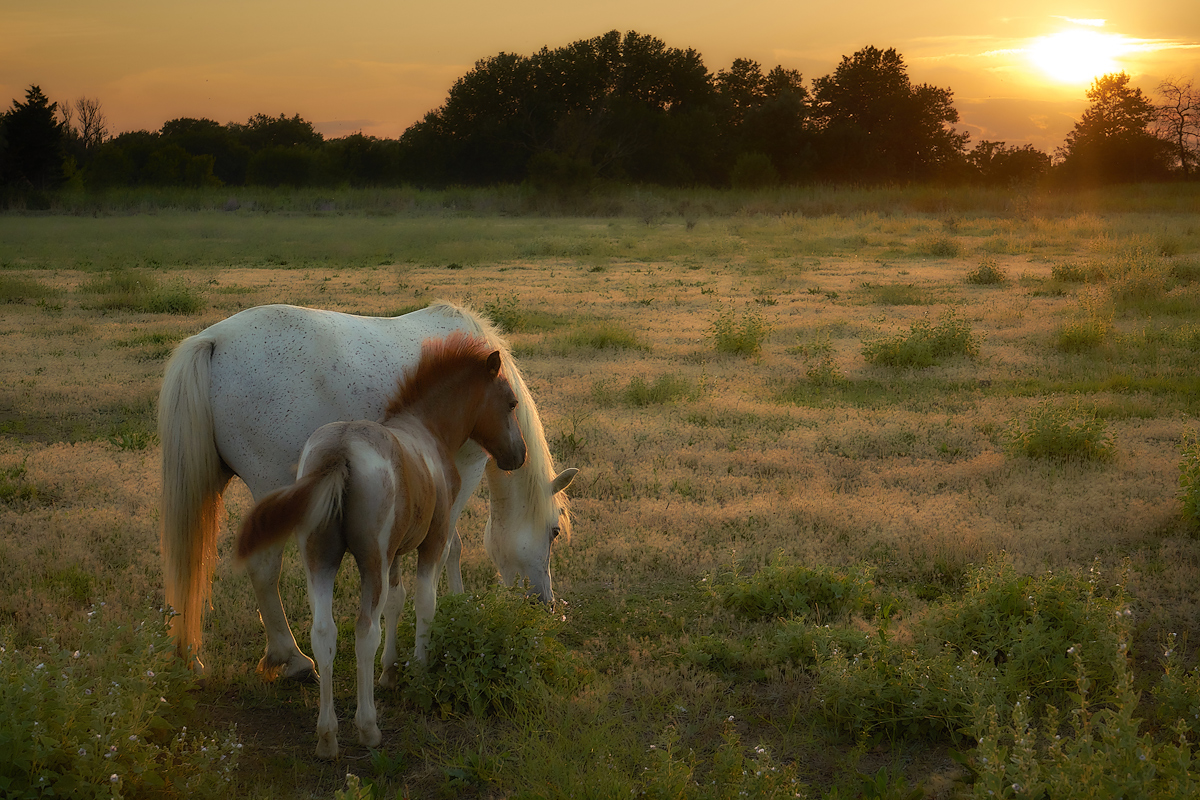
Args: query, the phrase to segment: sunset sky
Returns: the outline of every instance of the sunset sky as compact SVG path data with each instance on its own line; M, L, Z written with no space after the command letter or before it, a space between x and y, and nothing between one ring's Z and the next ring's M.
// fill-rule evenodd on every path
M0 102L6 108L34 82L54 101L89 96L101 100L112 132L159 128L165 120L187 116L242 122L255 113L301 115L329 138L357 131L392 138L444 100L450 85L479 59L502 51L526 54L619 29L657 36L669 46L699 50L710 72L725 68L737 57L755 59L767 70L778 63L801 71L806 83L835 69L841 57L868 45L896 48L905 58L912 80L949 88L973 143L984 138L1054 150L1086 106L1084 92L1094 75L1123 70L1147 93L1168 75L1200 78L1200 0L1168 0L1069 2L1018 0L986 5L938 0L914 3L880 0L825 5L771 0L607 0L603 3L572 3L559 0L445 0L416 7L410 1L354 0L332 3L307 0L215 0L187 4L142 0L39 0L35 3L0 0Z

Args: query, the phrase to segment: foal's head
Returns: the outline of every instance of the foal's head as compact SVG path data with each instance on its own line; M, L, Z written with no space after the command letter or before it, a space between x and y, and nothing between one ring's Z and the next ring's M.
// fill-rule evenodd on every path
M526 447L515 413L518 401L503 371L500 351L491 349L485 339L457 331L443 339L428 339L423 343L420 361L406 373L385 414L385 418L393 416L419 403L425 404L434 415L465 415L463 421L470 424L469 437L486 450L502 470L509 471L522 467L526 456Z

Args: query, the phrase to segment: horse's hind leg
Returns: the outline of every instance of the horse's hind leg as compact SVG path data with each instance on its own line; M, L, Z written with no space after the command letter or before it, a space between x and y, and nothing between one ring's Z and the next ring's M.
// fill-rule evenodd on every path
M397 686L399 682L399 674L397 644L397 624L404 605L406 594L402 581L401 573L400 554L398 553L394 558L390 567L388 578L389 587L387 597L383 607L384 627L384 645L382 659L382 670L379 681L379 685L386 688Z
M384 568L372 573L361 570L364 565L360 563L361 583L361 602L360 611L356 624L356 650L358 705L355 718L360 743L368 747L376 747L382 742L382 736L377 724L377 713L374 698L374 661L381 639L380 615L384 608L388 590L388 572Z
M337 566L323 565L314 570L306 564L306 573L308 580L308 590L313 619L312 626L312 644L319 671L320 699L320 709L317 727L318 741L316 755L323 759L335 759L338 754L337 731L338 724L333 700L332 685L332 672L337 643L337 630L333 615L333 592Z
M247 570L253 586L267 638L266 652L258 666L258 671L268 680L279 678L299 680L312 680L314 669L314 662L301 652L288 624L278 590L284 543L265 548L248 559Z

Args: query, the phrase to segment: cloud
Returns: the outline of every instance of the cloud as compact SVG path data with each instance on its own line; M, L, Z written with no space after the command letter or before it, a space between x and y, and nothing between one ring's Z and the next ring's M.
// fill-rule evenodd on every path
M1106 23L1107 19L1089 19L1075 18L1058 15L1050 15L1055 19L1063 20L1074 24L1092 27L1104 27Z

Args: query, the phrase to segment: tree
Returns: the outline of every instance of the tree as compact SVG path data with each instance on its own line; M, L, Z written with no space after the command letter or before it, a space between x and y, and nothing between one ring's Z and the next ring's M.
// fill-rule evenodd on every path
M85 97L79 97L72 103L63 105L62 112L64 128L70 138L76 141L84 151L90 151L104 142L108 135L107 118L103 111L101 102L97 99Z
M44 190L57 186L63 179L64 126L58 119L58 104L50 102L37 85L33 85L27 90L24 104L14 99L12 109L8 111L0 122L5 146L3 161L0 165L0 181L7 185Z
M1060 170L1069 180L1087 183L1127 182L1160 178L1166 175L1170 145L1152 133L1149 128L1156 118L1155 107L1140 89L1129 86L1129 76L1124 73L1111 73L1095 79L1086 94L1091 103L1056 154L1060 160Z
M1192 167L1200 158L1200 92L1194 88L1192 78L1168 77L1160 83L1157 90L1163 101L1156 108L1157 113L1155 124L1158 136L1171 144L1174 158L1184 176L1189 177L1192 172Z
M966 160L976 171L980 180L986 184L1001 185L1032 182L1049 171L1051 161L1049 155L1027 144L1019 148L1006 146L1005 142L995 142L983 140L967 155Z
M911 180L931 178L961 160L968 136L947 126L959 120L951 90L910 82L902 57L893 48L883 51L869 46L849 57L844 57L834 73L814 80L814 119L818 128L822 168L828 177L876 181Z

